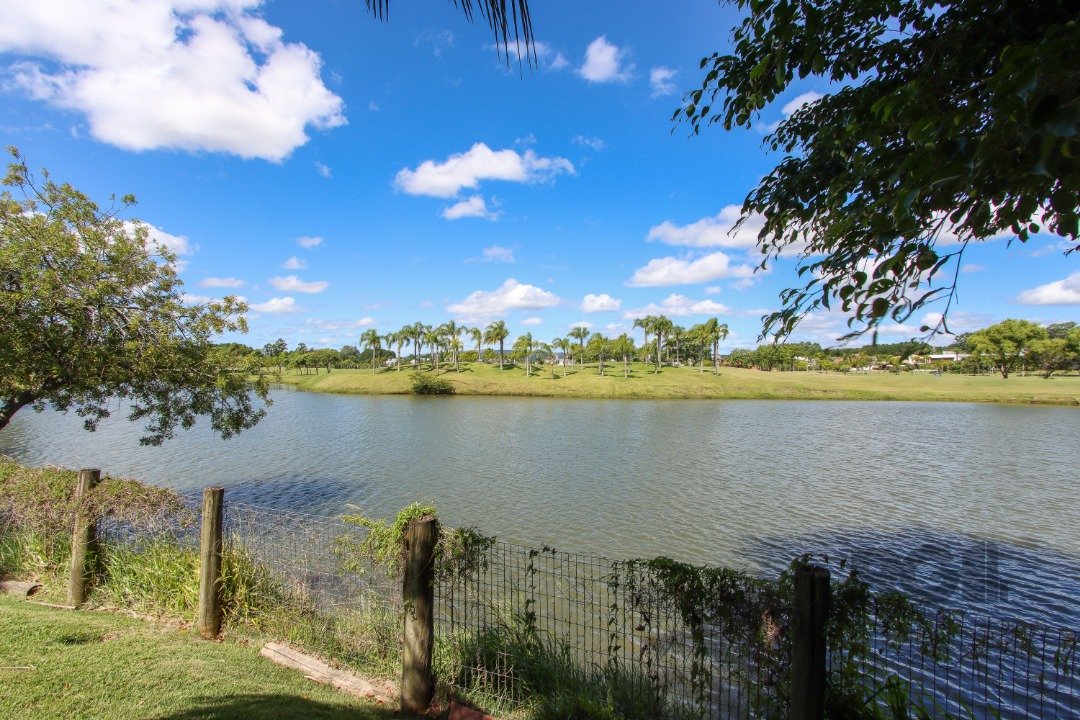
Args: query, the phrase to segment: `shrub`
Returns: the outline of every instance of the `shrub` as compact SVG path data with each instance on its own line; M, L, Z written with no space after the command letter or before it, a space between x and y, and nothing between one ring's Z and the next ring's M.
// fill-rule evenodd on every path
M426 373L414 373L411 382L411 389L414 394L427 395L450 395L455 393L453 385L449 380L431 375Z

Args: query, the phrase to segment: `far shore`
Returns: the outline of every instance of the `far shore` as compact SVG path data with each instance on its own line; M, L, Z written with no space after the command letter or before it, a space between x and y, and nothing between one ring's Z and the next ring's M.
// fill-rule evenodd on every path
M898 401L968 402L1037 405L1080 406L1080 375L1056 375L1048 380L1037 374L1014 374L1006 379L999 375L935 374L928 372L860 372L767 371L722 367L717 374L710 368L664 366L657 374L654 367L632 362L627 378L621 363L605 363L605 374L601 377L596 363L570 367L534 366L529 377L523 365L472 363L462 363L456 371L452 363L442 363L437 371L425 364L422 368L424 375L448 382L454 395L580 398L667 399L893 400ZM350 394L412 394L415 369L404 363L399 371L396 367L350 370L308 370L306 375L286 370L279 381L305 391Z

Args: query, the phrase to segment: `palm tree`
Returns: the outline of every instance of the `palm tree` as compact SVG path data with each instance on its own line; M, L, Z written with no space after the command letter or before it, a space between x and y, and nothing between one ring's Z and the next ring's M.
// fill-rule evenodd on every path
M566 377L566 367L565 363L566 359L570 357L572 349L572 344L568 338L557 337L551 343L552 347L559 349L563 354L563 377Z
M423 347L426 342L428 327L421 322L417 321L409 328L409 336L413 343L414 347L414 358L418 370L420 365L420 360Z
M660 315L655 318L654 329L654 333L656 337L657 360L656 371L654 374L658 373L661 363L661 348L664 346L663 339L670 334L674 326L673 322L665 316Z
M517 48L516 56L532 65L537 63L535 38L533 32L528 0L476 0L474 10L474 0L454 0L455 7L459 7L468 21L473 22L476 11L485 20L495 37L495 44L498 52L505 55L508 65L510 60L510 49L512 42ZM380 21L388 20L390 0L366 0L367 9Z
M729 335L729 329L727 324L721 324L718 319L714 317L705 322L702 327L703 338L706 343L712 346L714 373L719 374L719 353L718 351L719 343Z
M624 333L610 343L610 349L614 356L622 356L624 372L624 378L628 378L628 370L629 360L634 352L634 340Z
M555 354L552 345L541 341L536 342L536 352L540 358L549 362L550 364L550 378L555 379Z
M512 349L514 356L520 356L524 357L526 366L526 375L528 378L531 374L531 359L533 348L533 336L528 332L516 339Z
M438 372L442 337L439 328L428 326L425 333L427 342L431 349L434 365L434 370Z
M670 332L670 339L675 343L676 355L676 363L681 363L681 343L686 337L687 331L684 327L677 325L672 325Z
M438 327L437 331L441 338L446 341L446 346L450 349L454 365L456 371L460 372L458 362L458 350L460 347L460 335L466 329L456 324L455 320L451 320Z
M481 355L481 348L483 340L483 330L478 327L473 327L471 328L465 328L467 333L476 344L477 360L479 363Z
M484 337L485 341L493 344L498 342L499 348L499 366L502 370L504 362L504 340L508 337L509 333L504 321L498 320L488 325Z
M589 353L597 356L599 367L599 375L604 376L604 360L607 350L609 342L601 333L598 332L591 335L588 344Z
M397 348L397 359L396 368L399 373L401 369L401 351L403 346L410 342L411 338L411 327L407 325L404 326L395 333L394 341Z
M575 327L569 331L568 336L578 340L579 344L579 361L582 367L584 363L584 348L585 342L589 335L588 329L584 327Z
M647 353L645 359L647 365L650 359L648 354L649 338L649 334L655 331L658 319L657 316L648 315L634 319L634 328L640 327L643 331L643 347ZM659 353L659 343L657 343L657 350Z
M375 373L376 369L376 350L381 348L381 337L376 329L370 328L364 332L360 338L360 343L364 346L370 347L372 354L372 372Z

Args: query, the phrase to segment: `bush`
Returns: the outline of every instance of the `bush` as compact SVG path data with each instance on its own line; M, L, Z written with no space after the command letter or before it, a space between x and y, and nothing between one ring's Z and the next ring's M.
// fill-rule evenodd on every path
M451 382L447 379L438 377L425 373L415 373L412 378L411 383L411 389L414 394L427 395L449 395L454 394L455 390Z

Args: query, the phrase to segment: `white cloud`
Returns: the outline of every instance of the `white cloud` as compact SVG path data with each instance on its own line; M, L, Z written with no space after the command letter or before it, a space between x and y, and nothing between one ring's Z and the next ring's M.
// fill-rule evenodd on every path
M476 189L482 180L498 180L526 183L545 182L562 173L573 175L577 173L570 161L560 157L546 158L538 156L533 150L526 150L522 155L511 149L493 151L485 143L476 143L467 152L453 155L441 164L428 159L412 170L405 168L397 173L394 183L395 187L411 195L425 195L443 198L455 197L463 188Z
M573 323L569 325L570 330L571 329L579 328L590 329L594 327L593 323L586 321L579 321Z
M583 312L590 313L608 311L617 311L621 306L621 300L614 298L608 294L590 294L585 295L579 308Z
M187 293L183 293L181 297L182 302L189 305L200 305L212 302L216 299L209 296Z
M323 242L323 238L318 236L304 236L297 239L297 245L306 249L311 249L317 247Z
M512 249L497 245L493 245L483 249L480 261L485 262L514 263L515 259Z
M591 82L626 82L631 78L634 66L624 64L626 59L626 51L608 42L605 36L599 36L588 46L584 63L577 71L580 76Z
M317 161L313 163L316 170L322 177L326 178L330 178L332 175L332 171L330 167L320 162Z
M626 284L635 287L648 287L703 283L730 277L746 278L752 276L754 268L748 265L731 266L729 255L722 252L715 252L694 260L678 258L670 256L651 260L643 267L638 269Z
M781 112L785 117L789 117L806 105L813 103L822 98L822 94L812 91L808 91L797 96L783 106Z
M752 215L734 232L734 228L742 213L741 207L737 205L727 205L715 216L703 218L687 225L679 226L668 220L651 228L647 236L648 241L657 240L669 245L691 247L704 247L751 248L757 244L757 237L764 224L764 218L756 214Z
M14 85L32 97L83 114L95 139L129 150L172 149L231 153L243 157L280 161L308 140L307 127L329 128L345 124L342 99L328 90L320 78L322 58L303 44L283 42L282 31L257 15L263 0L40 0L30 3L6 3L0 34L0 52L27 57L6 67Z
M555 49L549 44L543 41L537 41L532 44L532 51L539 67L545 70L561 70L568 66L569 62L563 53ZM533 57L523 46L511 45L504 48L493 45L486 45L486 49L496 51L500 53L505 52L517 62L529 62Z
M257 303L249 305L251 310L258 313L269 314L287 314L296 312L300 310L293 298L288 296L280 298L276 297L262 303Z
M980 264L972 263L968 263L961 266L960 272L965 273L973 273L985 271L987 268L987 266Z
M334 333L344 331L354 330L373 326L377 323L373 317L364 317L356 320L332 320L316 319L312 318L305 321L305 324L317 332L330 332Z
M447 49L455 47L456 43L456 38L453 32L449 30L436 31L432 30L426 30L419 34L414 41L414 47L419 47L423 45L429 46L436 57L441 57Z
M291 256L280 266L284 269L293 270L302 270L307 268L307 261L299 258L295 256Z
M479 319L503 316L512 310L533 310L554 307L560 303L560 299L555 295L536 286L519 283L516 279L510 278L494 291L475 291L461 301L447 306L447 312L466 318Z
M1080 305L1080 271L1072 274L1063 279L1022 291L1017 297L1017 302L1027 305Z
M499 212L488 210L485 199L480 195L474 195L451 206L444 208L441 214L444 219L453 220L469 217L476 217L491 220L496 220L502 214Z
M145 221L138 221L146 230L146 244L152 252L165 250L177 256L174 266L178 272L182 272L188 266L188 261L183 257L193 254L197 249L186 236L173 235ZM124 221L125 231L132 234L137 224L132 221Z
M520 324L527 326L537 326L543 323L542 318L534 316L532 317L526 318L520 321Z
M329 283L325 281L304 282L294 275L283 277L273 277L268 282L276 289L283 292L300 292L310 294L316 294L324 291L329 287Z
M220 277L207 277L199 281L198 286L206 288L238 288L242 287L247 283L240 279L232 277L218 278Z
M629 310L624 314L625 318L632 319L649 315L656 315L660 314L670 317L681 317L695 315L724 315L731 314L731 310L727 306L711 300L694 300L679 294L671 294L659 303L652 303L640 308Z
M675 75L677 74L675 70L662 66L651 68L650 75L650 83L652 90L651 97L656 97L670 95L676 92L677 86L672 81Z
M588 147L595 151L599 151L607 147L605 142L602 138L585 136L579 134L574 136L571 140L574 144L576 144Z
M722 287L715 285L703 288L706 295L716 295L722 293Z
M377 112L381 109L379 105L375 99L370 99L368 104L368 108L370 112Z

